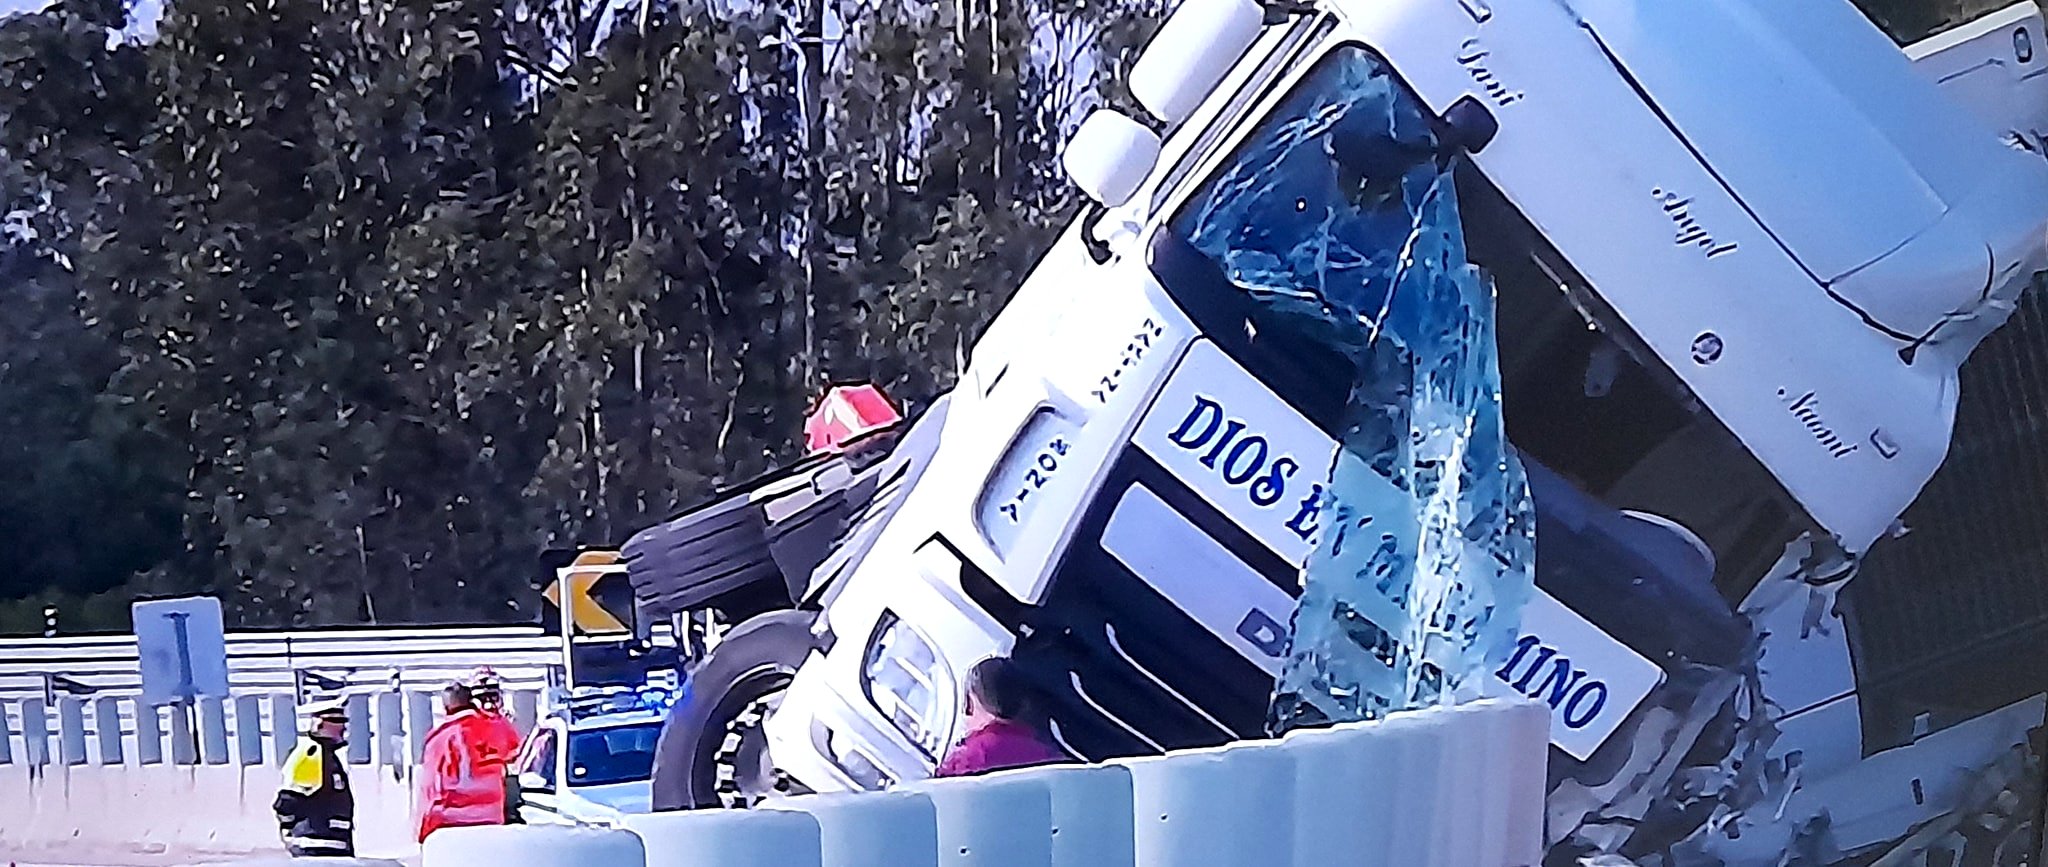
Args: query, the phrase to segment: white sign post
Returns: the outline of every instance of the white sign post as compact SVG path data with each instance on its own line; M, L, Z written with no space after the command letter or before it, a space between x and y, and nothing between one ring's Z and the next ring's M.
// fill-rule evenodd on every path
M204 698L227 700L229 692L223 617L219 599L212 597L190 597L136 602L130 609L137 643L142 685L142 704L152 709L165 704L176 704L188 723L184 728L193 742L188 745L196 757L198 750L198 721L194 715L197 700Z

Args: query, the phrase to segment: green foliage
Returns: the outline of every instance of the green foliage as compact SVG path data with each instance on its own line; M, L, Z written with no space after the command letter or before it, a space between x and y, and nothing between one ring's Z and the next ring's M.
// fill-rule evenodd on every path
M925 2L833 7L846 32L817 69L824 110L812 131L798 110L805 67L790 47L809 7L629 4L608 30L586 2L432 0L344 7L311 0L179 0L149 46L109 44L116 9L67 3L0 23L0 202L35 219L36 239L0 246L0 296L43 300L31 315L0 317L1 424L59 434L9 437L0 476L34 470L30 507L0 498L0 539L68 552L43 577L61 587L104 588L105 576L145 573L126 590L213 589L243 625L525 619L536 608L539 553L549 547L612 543L729 483L794 457L806 405L832 380L874 379L900 398L927 400L951 384L973 340L1072 212L1055 165L1056 144L1145 31L1128 6ZM71 523L31 529L34 496L74 498L39 519Z

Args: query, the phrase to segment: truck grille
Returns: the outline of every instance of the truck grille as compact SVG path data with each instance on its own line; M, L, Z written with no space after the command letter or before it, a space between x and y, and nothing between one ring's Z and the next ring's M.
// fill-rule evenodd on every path
M2048 688L2048 294L2038 285L2029 290L2010 321L1984 341L1963 367L1955 435L1948 459L1903 517L1907 535L1876 544L1843 594L1863 708L1866 752L1911 742L1917 724L1923 732L1972 718Z
M1019 637L1013 657L1047 699L1046 711L1056 738L1071 751L1089 760L1160 753L1167 750L1208 746L1261 736L1273 677L1221 641L1104 550L1099 541L1118 498L1098 497L1053 581L1043 605L996 612ZM1112 472L1108 489L1115 490L1141 477L1158 489L1174 484L1163 470L1133 449ZM1189 502L1176 504L1199 523L1214 522L1216 533L1241 532L1188 491Z

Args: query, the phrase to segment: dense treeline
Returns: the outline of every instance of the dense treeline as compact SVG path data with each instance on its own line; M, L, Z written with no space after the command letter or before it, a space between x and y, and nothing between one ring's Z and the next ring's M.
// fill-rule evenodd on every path
M113 38L128 22L120 0L64 0L46 11L0 20L0 546L13 560L0 577L0 632L39 630L43 604L56 600L66 629L121 627L134 593L218 591L243 626L528 619L544 550L620 540L712 490L792 457L806 404L831 380L871 379L913 402L946 388L971 342L1074 207L1053 160L1062 130L1100 100L1156 10L1119 3L833 0L799 7L741 0L650 0L594 8L588 0L176 0L146 41ZM803 39L822 9L827 40ZM805 112L807 87L817 87L823 111Z

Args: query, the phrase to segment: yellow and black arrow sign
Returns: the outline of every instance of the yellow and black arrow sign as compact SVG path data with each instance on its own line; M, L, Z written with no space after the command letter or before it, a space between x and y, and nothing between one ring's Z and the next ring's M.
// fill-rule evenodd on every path
M568 620L578 634L594 635L630 633L631 588L625 577L626 567L617 551L585 551L578 555L572 564L557 571L557 580L549 585L543 594L547 601L565 612ZM618 611L619 593L623 587L625 611L623 616Z

